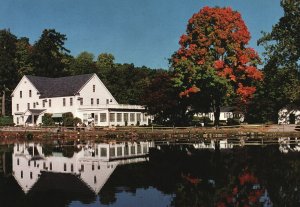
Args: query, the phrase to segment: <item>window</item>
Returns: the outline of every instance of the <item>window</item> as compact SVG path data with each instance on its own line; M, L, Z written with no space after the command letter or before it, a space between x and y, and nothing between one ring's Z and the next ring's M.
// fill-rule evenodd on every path
M106 157L107 155L107 149L105 148L101 148L100 151L100 156L102 157Z
M124 113L124 122L128 122L128 113Z
M124 147L124 155L128 155L129 153L129 149L127 145Z
M137 115L137 122L139 122L140 124L141 120L141 114L139 112Z
M95 114L94 117L94 121L96 125L98 122L98 114Z
M99 99L97 99L97 105L99 105Z
M135 150L135 146L133 144L131 147L131 153L132 155L136 154Z
M33 104L33 108L36 108L36 103L34 102Z
M74 170L73 164L71 164L71 172L75 171Z
M66 106L66 100L67 99L63 98L63 106Z
M28 162L28 166L30 166L30 159Z
M30 179L32 179L32 172L30 172Z
M110 148L110 157L115 157L115 148Z
M45 100L42 101L43 109L45 106Z
M74 105L73 104L73 98L70 98L70 106Z
M29 90L29 97L32 97L32 92L33 91Z
M95 175L94 178L94 183L97 183L97 180Z
M19 165L19 157L17 160L17 165Z
M93 97L92 99L91 97L91 105L93 105L94 101Z
M19 123L19 117L17 117L17 126Z
M135 114L134 113L130 113L130 122L135 122Z
M49 107L51 107L51 99L49 99Z
M110 117L110 122L115 122L115 113L110 113L109 116L110 114L109 119Z
M137 154L141 154L141 145L139 143L137 146Z
M22 98L22 91L20 91L20 98Z
M67 169L67 166L65 162L64 164L64 171L68 170Z
M27 108L30 109L30 103L27 103Z
M83 105L83 98L81 98L80 101L80 105Z
M50 162L50 166L49 167L51 171L52 169L52 162Z
M93 85L93 92L95 92L95 85Z
M81 171L84 172L84 165L82 163L81 167Z
M106 104L109 104L109 99L106 99Z
M46 162L43 162L43 169L46 169Z
M117 147L117 156L122 156L122 147Z
M19 104L16 105L16 110L19 111Z
M122 113L117 113L117 122L122 122Z
M100 122L106 122L106 113L100 113Z
M21 171L21 178L23 178L23 171Z
M92 164L92 171L94 171L94 164Z

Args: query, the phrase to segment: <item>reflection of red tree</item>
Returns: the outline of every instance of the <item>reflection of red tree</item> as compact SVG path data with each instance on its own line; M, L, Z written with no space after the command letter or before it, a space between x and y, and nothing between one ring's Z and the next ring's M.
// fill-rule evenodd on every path
M238 178L238 183L235 185L230 193L226 193L222 195L222 199L218 202L216 206L219 207L237 206L242 207L259 206L259 200L262 195L264 191L264 190L259 184L257 177L255 177L252 173L248 171L244 171Z
M183 175L182 173L182 178L183 178L188 182L194 185L197 185L201 180L198 178L193 177L189 174L187 175Z

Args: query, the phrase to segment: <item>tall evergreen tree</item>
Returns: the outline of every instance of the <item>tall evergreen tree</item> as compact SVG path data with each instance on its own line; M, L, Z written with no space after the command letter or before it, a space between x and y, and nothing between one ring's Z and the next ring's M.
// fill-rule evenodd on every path
M17 72L16 57L16 45L17 39L15 35L11 34L9 30L0 30L0 91L2 98L2 107L1 114L4 115L6 114L5 106L8 101L6 98L7 97L6 95L10 93L16 84L17 80L17 75L16 77Z
M42 34L40 38L33 46L32 57L34 72L35 75L39 76L54 77L58 77L68 75L69 71L68 70L69 66L67 64L68 56L70 51L64 47L65 41L67 40L66 35L57 32L53 29L45 29Z

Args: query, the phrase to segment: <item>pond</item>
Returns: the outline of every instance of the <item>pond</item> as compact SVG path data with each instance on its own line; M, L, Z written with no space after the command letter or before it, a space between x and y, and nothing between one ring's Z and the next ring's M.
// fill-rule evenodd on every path
M218 141L203 140L196 143L162 142L147 141L143 142L77 143L40 143L26 142L0 146L0 207L7 207L20 206L25 207L33 206L58 207L126 206L143 206L147 207L172 206L186 207L197 206L268 206L300 206L300 140L296 138L280 138L271 141L226 139Z

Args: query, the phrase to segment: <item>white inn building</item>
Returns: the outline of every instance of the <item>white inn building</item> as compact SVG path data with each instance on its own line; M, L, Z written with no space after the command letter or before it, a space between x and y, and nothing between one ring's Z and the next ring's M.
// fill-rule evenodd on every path
M118 104L118 103L96 74L86 74L82 75L56 78L39 77L29 75L25 75L18 84L12 94L12 112L14 123L17 125L23 125L34 126L42 123L42 118L46 112L53 115L51 116L54 118L62 117L62 113L71 112L73 116L81 119L83 123L88 124L92 123L96 126L110 126L141 125L148 125L149 117L145 113L145 107L138 105L128 105Z

